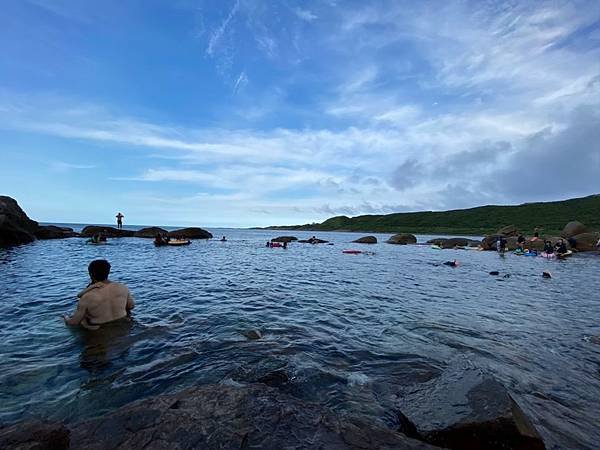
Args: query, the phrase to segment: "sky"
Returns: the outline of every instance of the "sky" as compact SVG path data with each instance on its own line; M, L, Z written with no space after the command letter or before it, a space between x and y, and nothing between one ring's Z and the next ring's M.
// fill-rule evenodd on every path
M557 200L600 193L600 1L416 1L106 0L99 2L75 0L2 0L0 32L0 195L14 196L32 219L44 222L111 223L119 210L128 224L246 227L318 222L337 215L385 214L393 212L454 209L485 205Z

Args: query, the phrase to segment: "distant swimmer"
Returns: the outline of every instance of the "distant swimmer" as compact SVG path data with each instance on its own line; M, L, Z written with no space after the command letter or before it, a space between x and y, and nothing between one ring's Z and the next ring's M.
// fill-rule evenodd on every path
M459 264L457 260L456 259L452 261L447 261L442 264L452 267L458 267Z
M219 240L222 242L226 242L227 241L226 236L224 236Z
M120 212L118 212L117 216L116 214L117 223L117 227L118 229L122 229L123 226L122 221L122 220L125 216Z
M128 288L123 284L110 281L108 277L111 266L107 260L94 260L89 264L88 269L91 281L87 288L80 292L77 308L71 317L64 315L65 324L72 326L80 326L90 329L98 329L103 324L128 317L135 304L134 300Z
M542 274L542 277L548 279L552 278L552 276L550 272L546 271L545 270Z

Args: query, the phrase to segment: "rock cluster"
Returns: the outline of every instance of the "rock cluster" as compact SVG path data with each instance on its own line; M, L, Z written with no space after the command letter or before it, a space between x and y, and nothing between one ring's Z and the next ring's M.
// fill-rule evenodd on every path
M438 238L427 241L428 244L432 244L437 245L445 249L450 249L456 247L478 247L481 243L480 241L466 238L458 237L454 238Z

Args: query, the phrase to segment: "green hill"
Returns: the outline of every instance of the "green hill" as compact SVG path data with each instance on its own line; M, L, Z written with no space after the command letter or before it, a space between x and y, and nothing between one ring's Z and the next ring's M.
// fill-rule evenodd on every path
M538 227L546 234L558 234L569 221L578 220L593 229L600 229L600 194L585 197L553 202L527 203L515 206L484 206L466 209L437 212L430 211L422 212L398 213L383 215L365 215L353 217L337 216L320 223L293 226L267 227L272 229L331 231L391 232L404 232L428 234L449 234L482 235L492 233L506 225L516 225L522 232L533 233L533 228Z

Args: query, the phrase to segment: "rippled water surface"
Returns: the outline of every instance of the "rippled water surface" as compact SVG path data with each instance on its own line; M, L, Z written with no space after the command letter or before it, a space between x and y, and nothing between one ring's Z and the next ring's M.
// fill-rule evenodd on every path
M132 400L201 383L252 381L275 370L285 370L293 379L283 388L292 395L392 424L395 398L405 387L437 377L452 359L462 357L493 374L510 389L541 431L549 448L596 448L600 438L600 346L586 339L600 333L600 254L578 255L563 262L483 252L453 250L435 251L426 246L398 246L383 244L367 246L375 255L345 255L343 248L366 248L349 242L358 236L350 233L319 233L336 245L291 244L288 249L263 247L274 231L212 230L216 237L227 233L229 242L199 241L182 248L155 248L148 239L112 239L107 246L86 245L83 239L41 241L0 252L0 421L7 423L32 415L71 421L109 411ZM77 292L87 284L87 264L95 258L107 258L113 266L111 278L128 284L137 301L132 327L115 327L99 336L64 327L60 314L74 309ZM255 328L265 333L263 339L251 342L242 333ZM440 265L443 261L458 258L458 269ZM510 278L491 277L490 270L511 274ZM542 270L551 270L554 279L543 280Z

